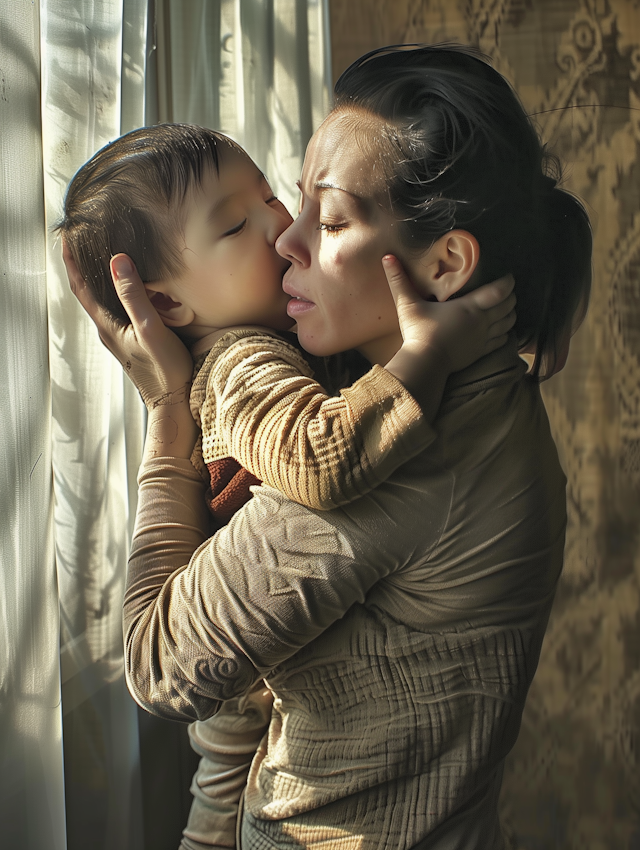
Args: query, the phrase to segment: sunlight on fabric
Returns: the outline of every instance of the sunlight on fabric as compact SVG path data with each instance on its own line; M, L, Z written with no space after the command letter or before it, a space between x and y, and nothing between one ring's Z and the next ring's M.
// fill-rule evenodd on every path
M0 244L0 361L5 365L5 403L0 406L1 551L0 596L0 844L34 850L67 850L87 846L100 850L139 850L143 845L138 714L123 680L121 608L128 547L135 515L138 468L144 437L144 411L138 394L100 342L94 328L69 290L59 240L50 231L62 214L64 192L73 174L95 151L128 130L160 120L191 121L224 130L248 148L292 209L306 141L329 107L326 0L218 0L100 0L41 0L0 5L0 118L2 129L0 168Z
M323 0L276 0L271 4L239 0L222 0L218 3L194 0L185 5L175 0L156 0L157 90L153 87L147 113L149 121L176 121L194 123L220 130L239 142L265 172L275 191L292 213L297 213L298 194L295 184L300 174L307 141L329 110L331 93L327 3Z
M119 365L101 345L94 328L69 290L57 239L49 239L47 263L52 420L55 546L60 598L60 648L68 842L73 846L100 822L105 827L95 846L115 850L138 847L141 838L136 709L126 690L122 672L121 604L128 549L128 531L135 509L135 492L129 468L139 462L143 422L140 400L125 391L125 378ZM146 2L80 2L73 5L49 0L43 4L42 24L43 148L46 218L49 229L60 217L65 189L74 171L100 147L144 120L144 65L146 30ZM127 439L134 455L127 459Z
M0 817L2 846L43 847L61 850L65 847L58 642L59 628L51 517L51 470L45 262L45 227L42 191L39 72L39 20L37 4L0 5L0 30L2 34L0 118L2 129L2 155L0 163L0 254L3 263L0 290L0 360L5 370L0 418L3 437L0 447L0 480L2 484L0 539L2 562L0 573L0 765Z

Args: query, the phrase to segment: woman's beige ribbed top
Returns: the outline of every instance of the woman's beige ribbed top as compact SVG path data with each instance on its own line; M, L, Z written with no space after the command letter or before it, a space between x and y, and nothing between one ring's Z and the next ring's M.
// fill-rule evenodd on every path
M452 378L435 425L436 441L361 499L335 511L319 512L300 506L269 486L257 488L252 499L214 538L204 540L207 524L201 480L188 462L156 459L141 470L139 508L125 599L126 667L129 686L142 705L163 716L188 720L212 714L222 701L244 691L263 676L274 694L274 712L268 735L255 758L249 777L242 831L242 849L407 850L426 838L428 850L496 850L502 846L497 820L497 797L504 758L516 739L527 690L533 676L562 561L565 523L565 484L537 386L522 374L526 370L513 348L503 348Z

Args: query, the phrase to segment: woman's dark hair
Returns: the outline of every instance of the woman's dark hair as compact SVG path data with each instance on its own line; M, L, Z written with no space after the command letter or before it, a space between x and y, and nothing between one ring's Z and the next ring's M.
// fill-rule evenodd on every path
M181 206L190 187L199 185L207 168L219 169L220 148L242 150L226 136L209 129L186 124L164 124L134 130L99 150L72 178L65 197L63 217L54 229L62 234L82 275L97 301L125 324L131 323L113 286L110 270L110 258L117 253L126 253L132 258L143 281L158 280L181 271L183 267L179 247L179 239L183 224Z
M356 110L382 120L367 145L375 145L386 163L385 203L402 223L402 239L409 252L422 251L451 229L462 228L473 234L479 241L481 282L487 282L511 271L515 279L517 320L515 328L520 349L536 348L532 373L536 378L551 374L566 331L575 330L586 313L591 281L592 234L587 214L579 199L558 187L560 172L558 159L547 153L513 89L506 80L472 49L457 45L407 46L379 48L358 59L342 74L335 87L335 111ZM363 130L371 137L371 121L365 121Z

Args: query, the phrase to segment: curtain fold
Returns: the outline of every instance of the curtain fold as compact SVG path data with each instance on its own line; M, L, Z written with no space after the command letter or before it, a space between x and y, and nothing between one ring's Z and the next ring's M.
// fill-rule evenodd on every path
M266 174L277 194L293 214L297 213L298 195L295 183L300 174L306 146L313 132L327 113L331 103L330 54L327 5L323 0L220 0L214 3L207 0L155 0L155 41L157 76L148 80L149 90L147 113L149 123L167 121L195 123L221 130L242 145Z
M137 711L124 685L120 612L130 527L135 510L136 488L130 470L139 463L143 431L143 407L118 365L100 343L93 325L69 291L58 241L49 237L47 255L52 461L54 492L53 518L60 607L60 649L67 830L69 847L82 847L88 840L96 847L133 850L142 846L141 796L138 770ZM91 154L124 131L144 123L144 60L146 44L146 1L104 2L49 0L42 7L42 103L44 190L47 229L60 218L64 193L70 177Z
M52 534L50 385L47 344L46 249L40 108L40 40L38 4L0 4L0 123L2 127L0 158L0 362L2 370L2 403L0 407L0 485L2 489L0 536L1 567L0 572L0 841L4 846L61 849L65 847L65 831L58 643L59 621Z
M127 555L136 504L136 475L143 444L144 410L137 393L100 342L93 326L69 291L58 241L50 230L61 215L64 191L73 173L98 149L127 130L160 120L192 121L221 129L245 144L292 209L297 205L294 183L300 172L306 141L329 105L326 3L315 0L42 0L0 4L0 202L2 277L0 285L0 358L5 403L0 406L3 440L0 449L0 554L0 845L31 849L162 850L177 846L170 829L179 828L180 801L167 834L168 817L156 802L175 793L159 774L158 752L176 750L173 760L187 777L189 769L174 734L140 719L123 679L121 606Z

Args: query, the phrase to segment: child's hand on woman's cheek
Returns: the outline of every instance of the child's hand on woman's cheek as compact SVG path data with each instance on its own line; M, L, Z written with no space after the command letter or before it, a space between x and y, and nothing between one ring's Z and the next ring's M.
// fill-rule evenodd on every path
M421 297L407 276L399 260L390 254L383 257L383 266L395 302L403 340L403 348L417 356L427 353L440 359L442 369L449 373L464 369L480 358L504 345L516 320L513 276L509 275L480 287L465 295L444 302L428 301Z
M165 326L149 299L132 261L124 254L115 255L110 262L116 291L132 323L125 327L114 319L96 302L81 276L67 246L63 243L63 256L71 288L83 307L97 326L101 341L115 356L139 391L147 408L152 409L188 399L193 364L189 352L175 333Z
M511 275L486 285L464 296L441 303L424 300L409 280L399 260L392 255L383 257L383 266L394 299L403 340L402 346L385 368L399 379L419 403L427 422L432 422L440 405L448 375L464 368L505 344L515 321L515 297L513 293L514 281Z

